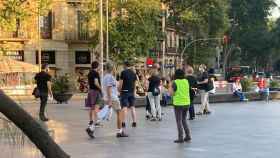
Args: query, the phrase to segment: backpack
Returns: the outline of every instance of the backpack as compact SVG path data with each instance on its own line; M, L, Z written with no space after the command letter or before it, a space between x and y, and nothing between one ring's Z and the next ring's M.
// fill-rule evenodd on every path
M207 89L206 89L208 92L214 90L215 89L214 84L214 79L213 81L212 77L209 77L207 85Z
M152 95L155 96L159 96L160 95L160 91L159 87L155 87L152 92Z

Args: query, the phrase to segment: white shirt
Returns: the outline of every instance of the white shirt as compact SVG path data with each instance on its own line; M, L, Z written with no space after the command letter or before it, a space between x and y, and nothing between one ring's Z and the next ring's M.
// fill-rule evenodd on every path
M114 100L118 100L119 99L118 96L117 82L115 78L112 74L108 74L108 73L104 76L103 81L103 85L102 83L103 88L103 92L104 100L108 100L107 89L107 87L112 87L111 92L112 92L111 96L112 98L110 99Z
M238 91L238 90L242 91L242 86L240 82L239 84L233 83L233 92Z

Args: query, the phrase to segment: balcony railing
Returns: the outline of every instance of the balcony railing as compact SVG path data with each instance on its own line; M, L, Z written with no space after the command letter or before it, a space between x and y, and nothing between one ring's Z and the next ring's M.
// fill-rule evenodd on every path
M90 34L89 32L65 32L65 40L70 42L71 43L87 43L93 40L93 38Z
M9 32L5 32L0 30L0 40L4 40L11 41L15 40L18 41L24 41L30 39L29 33L26 31L19 31Z

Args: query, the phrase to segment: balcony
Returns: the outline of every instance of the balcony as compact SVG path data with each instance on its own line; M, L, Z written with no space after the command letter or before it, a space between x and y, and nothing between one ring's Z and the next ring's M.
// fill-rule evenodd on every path
M74 32L65 32L65 40L69 43L82 43L87 44L93 41L94 39L92 35L88 32L78 32L80 33Z
M25 31L20 31L8 32L4 32L3 30L3 33L0 29L0 43L2 40L2 42L6 41L7 42L24 42L30 39L29 33Z

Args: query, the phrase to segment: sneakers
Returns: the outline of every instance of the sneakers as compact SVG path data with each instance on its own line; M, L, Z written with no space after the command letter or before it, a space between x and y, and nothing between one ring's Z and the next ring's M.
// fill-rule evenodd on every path
M132 127L135 127L133 128L137 127L137 123L135 122L133 122L132 125Z
M202 112L198 112L198 113L195 114L197 115L203 115L203 113Z
M86 130L86 131L90 138L94 139L95 138L94 134L94 130L92 130L89 126Z
M41 121L46 122L50 120L46 117L44 116L42 116L40 115L39 117Z
M191 137L185 137L184 140L186 142L190 142L191 141Z
M178 139L173 141L175 142L173 143L184 143L184 140L182 139Z
M153 122L157 121L158 120L154 117L153 117L149 120Z
M116 136L117 138L128 137L128 135L123 132L119 133L117 133Z
M206 111L205 114L207 115L211 114L211 111Z

